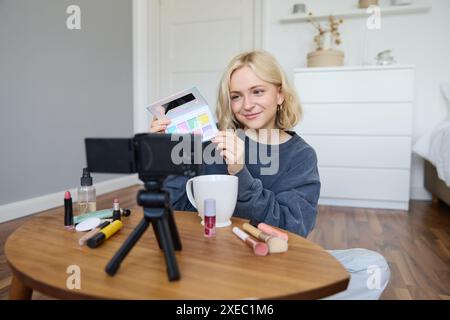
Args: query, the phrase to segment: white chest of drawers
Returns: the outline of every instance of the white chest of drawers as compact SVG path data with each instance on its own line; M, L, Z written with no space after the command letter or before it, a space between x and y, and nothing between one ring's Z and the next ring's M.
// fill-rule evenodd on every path
M304 110L304 118L295 128L296 132L304 138L317 152L319 169L322 185L319 204L408 210L410 194L410 179L414 85L414 67L405 65L390 66L319 68L295 69L295 86Z

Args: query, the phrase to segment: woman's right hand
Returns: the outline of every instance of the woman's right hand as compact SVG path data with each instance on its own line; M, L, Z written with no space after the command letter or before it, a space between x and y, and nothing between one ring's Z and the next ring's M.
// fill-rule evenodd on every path
M149 131L151 133L165 133L165 131L167 128L167 127L171 122L171 120L169 119L159 119L159 120L155 118L151 123L151 125Z

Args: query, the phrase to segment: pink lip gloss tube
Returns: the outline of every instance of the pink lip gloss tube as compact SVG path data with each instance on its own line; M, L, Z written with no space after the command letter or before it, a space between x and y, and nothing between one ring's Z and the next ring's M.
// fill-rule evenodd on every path
M204 236L207 237L214 237L216 234L216 204L215 199L205 199L204 202Z
M267 224L261 222L256 220L251 220L249 223L253 226L257 228L265 233L282 239L286 241L288 241L288 234L280 231Z

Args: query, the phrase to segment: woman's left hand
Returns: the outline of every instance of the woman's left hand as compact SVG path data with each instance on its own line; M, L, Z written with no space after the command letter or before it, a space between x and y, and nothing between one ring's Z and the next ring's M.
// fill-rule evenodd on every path
M230 175L234 175L240 171L244 166L244 156L245 146L244 142L237 136L235 132L229 131L219 131L216 135L212 140L212 142L217 144L217 148L219 151L221 156L223 156L227 164L227 168Z

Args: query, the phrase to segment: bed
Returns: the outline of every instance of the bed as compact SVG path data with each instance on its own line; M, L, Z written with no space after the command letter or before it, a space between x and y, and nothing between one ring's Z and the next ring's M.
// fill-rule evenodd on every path
M432 130L428 132L418 140L413 149L415 153L419 154L423 158L425 159L424 170L424 186L433 196L433 201L441 200L450 206L450 110L446 120L440 123ZM450 109L450 82L441 86L442 92L447 101L449 108Z
M433 198L433 202L436 202L440 200L450 206L450 189L443 180L439 179L436 168L432 163L425 159L424 170L424 185L427 190L432 194Z

